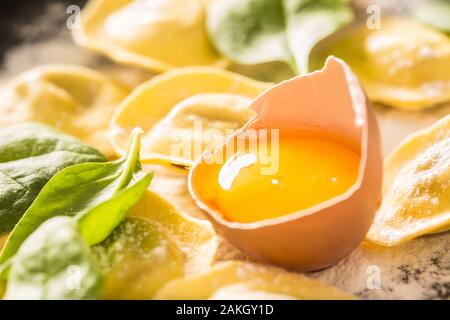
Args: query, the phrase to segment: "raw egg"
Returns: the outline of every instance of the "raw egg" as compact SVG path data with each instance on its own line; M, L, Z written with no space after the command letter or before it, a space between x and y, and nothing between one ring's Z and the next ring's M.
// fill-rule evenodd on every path
M249 254L275 264L299 271L317 270L333 264L348 254L362 241L370 226L381 198L382 162L379 130L374 114L363 90L348 66L341 60L330 57L322 70L286 81L267 90L253 101L249 106L257 115L221 146L210 152L206 151L190 170L189 187L191 194L213 223L218 231L238 247Z
M289 132L280 131L276 140L272 144L273 137L243 141L243 136L234 137L229 145L235 148L234 153L226 160L224 164L216 163L199 172L199 178L214 182L214 184L200 184L198 188L205 195L204 199L219 210L227 220L239 222L251 222L269 218L273 218L307 208L343 193L356 181L359 163L359 152L335 141L338 137L334 136L324 137L318 136L319 132ZM270 201L248 201L248 199L259 199L270 199ZM268 159L273 160L272 169L267 164ZM333 154L334 161L329 161L330 154ZM252 149L249 145L258 146Z

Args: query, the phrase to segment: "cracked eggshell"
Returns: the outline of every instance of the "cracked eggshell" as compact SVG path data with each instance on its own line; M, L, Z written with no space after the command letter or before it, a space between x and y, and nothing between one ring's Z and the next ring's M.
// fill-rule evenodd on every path
M450 37L436 30L411 19L403 17L386 17L381 20L381 28L375 29L368 29L365 23L355 28L350 28L341 35L336 35L334 39L319 46L313 54L314 67L321 64L329 54L335 55L347 61L362 82L370 99L406 111L425 109L450 100Z
M230 222L224 219L221 214L204 203L196 187L198 171L202 168L200 164L206 153L191 169L188 182L190 193L200 208L204 210L218 232L243 251L262 260L297 271L305 271L318 270L334 264L347 255L363 240L372 223L374 214L380 204L383 166L379 128L371 105L357 79L345 62L330 56L322 70L283 82L269 89L258 97L250 106L257 114L257 118L242 129L268 128L293 129L318 128L344 135L358 143L360 152L360 162L357 180L345 193L309 208L280 217L249 223Z
M182 166L191 166L200 155L202 150L196 155L195 151L190 157L184 157L171 153L173 144L179 142L180 134L184 138L195 143L199 140L195 130L196 120L202 120L202 130L215 129L223 131L227 129L235 130L243 127L254 113L247 108L252 99L269 87L271 83L260 82L222 69L210 67L188 67L172 70L157 76L135 89L118 107L112 119L110 127L110 136L112 144L118 154L125 154L131 130L138 125L143 131L141 147L141 162L146 163L153 163L174 164ZM214 147L223 143L224 139L213 140L209 144Z

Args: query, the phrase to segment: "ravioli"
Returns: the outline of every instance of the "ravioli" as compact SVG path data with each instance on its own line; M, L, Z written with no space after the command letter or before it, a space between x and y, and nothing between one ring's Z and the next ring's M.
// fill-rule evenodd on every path
M188 274L205 271L210 265L216 252L217 242L215 234L211 226L208 222L188 217L177 211L167 202L151 191L147 191L142 200L132 209L127 218L112 234L107 240L96 246L94 250L104 274L103 299L150 299L160 287L170 280Z
M446 35L412 20L405 18L394 17L381 20L381 29L369 30L365 24L354 30L350 30L346 34L327 44L323 43L313 54L317 69L329 54L335 55L345 60L359 77L371 99L403 110L414 110L426 108L450 100L450 39Z
M225 62L214 49L209 41L205 27L205 8L208 0L91 0L81 14L81 28L75 28L73 33L75 41L81 46L99 52L120 63L143 67L155 71L164 71L177 67L195 65L214 65L223 66Z
M184 299L188 300L213 299L324 299L354 299L353 295L344 292L337 288L323 284L317 280L311 279L303 275L289 272L277 268L241 261L227 261L216 265L206 272L201 274L188 276L171 281L162 288L155 297L157 299Z
M367 240L381 245L390 246L397 245L425 234L445 231L450 228L450 114L430 127L411 135L396 149L386 162L385 169L384 194L382 205L377 213L373 224L367 236Z
M115 108L127 94L128 90L111 81L101 73L84 67L71 65L48 65L35 68L25 72L9 82L0 91L0 126L30 121L46 123L78 138L95 147L111 158L114 154L108 136L108 125Z
M131 94L119 107L112 120L111 133L112 142L119 154L124 154L130 131L137 126L143 129L141 149L141 159L143 163L158 162L175 164L185 166L190 166L203 150L212 148L223 143L225 138L235 130L241 128L253 115L253 111L247 108L252 99L272 84L259 82L231 72L209 67L189 67L175 70L159 75L135 89Z

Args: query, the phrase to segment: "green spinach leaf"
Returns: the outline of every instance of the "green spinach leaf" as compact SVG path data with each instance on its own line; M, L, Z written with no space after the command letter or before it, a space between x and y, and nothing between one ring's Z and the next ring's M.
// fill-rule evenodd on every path
M208 9L207 22L208 31L214 45L223 55L239 63L246 64L255 64L274 61L282 61L287 63L295 73L309 73L309 56L311 51L318 42L322 40L353 19L353 10L342 0L214 0Z
M25 240L29 236L45 221L56 216L70 216L79 218L83 235L90 244L103 240L122 219L126 213L139 199L143 194L151 179L151 173L142 172L139 158L140 140L140 131L134 129L127 155L118 160L105 163L88 163L75 165L64 169L57 173L44 187L33 203L20 220L11 233L0 255L0 263L4 263L14 255Z
M59 171L64 168L72 165L87 162L99 162L106 161L105 157L97 150L68 135L59 132L47 126L35 123L27 123L0 128L0 233L10 231L19 220L32 203L45 184Z
M10 270L9 279L4 299L94 299L98 297L101 287L101 274L88 246L82 238L76 219L67 217L55 217L42 224L23 244L18 251Z
M138 201L144 194L152 178L152 174L145 174L142 172L136 173L136 183L130 187L123 190L110 199L103 202L91 209L87 211L79 217L80 230L85 241L90 245L94 245L99 243L106 239L109 235L121 222L127 213Z

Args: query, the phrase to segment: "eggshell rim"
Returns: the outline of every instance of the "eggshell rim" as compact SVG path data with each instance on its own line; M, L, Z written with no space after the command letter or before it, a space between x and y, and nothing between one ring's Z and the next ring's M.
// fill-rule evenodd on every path
M217 77L237 78L244 83L255 88L261 89L262 91L273 85L274 83L258 81L240 74L234 73L234 72L211 66L190 66L186 67L178 68L159 74L145 82L139 85L124 99L119 104L113 114L109 123L110 141L115 152L119 155L123 155L126 153L126 149L121 148L114 137L114 132L117 126L117 119L129 103L135 99L149 88L157 84L162 81L166 81L171 79L180 75L204 73L219 76ZM186 167L190 167L194 165L196 161L191 161L165 155L155 152L150 152L141 154L141 162L145 164L154 164L173 165Z
M430 95L426 97L411 99L401 97L397 95L387 95L373 94L369 87L379 87L382 82L362 75L358 77L366 79L362 81L365 85L367 94L370 100L376 102L381 105L398 110L408 112L416 112L422 110L432 109L437 107L450 101L450 93L446 95L442 94L435 96ZM394 16L385 16L383 21L390 20L400 20L415 24L421 25L422 28L427 29L433 32L441 33L445 36L446 34L427 25L410 17L403 17L392 15ZM355 20L353 23L348 25L346 28L331 35L336 38L332 38L335 43L338 42L341 35L347 35L356 29L364 26L364 24ZM390 85L385 83L385 87L396 88L403 87L400 85ZM411 90L411 86L406 86L407 90ZM379 92L382 90L376 90Z
M271 90L295 79L312 77L316 74L326 72L329 65L332 61L338 62L343 71L348 84L354 82L348 87L352 86L357 89L360 96L364 98L365 103L360 106L363 112L364 122L361 127L361 140L360 147L361 153L357 179L354 184L341 194L310 207L278 217L243 223L226 220L220 212L211 208L199 198L194 190L193 181L193 172L205 155L207 155L208 151L204 152L195 162L189 172L187 185L190 194L196 204L214 220L220 224L232 229L239 230L250 230L262 228L285 223L311 215L330 207L337 203L347 200L361 187L367 165L368 147L369 134L368 125L369 120L367 111L368 99L365 94L360 83L348 65L341 59L330 55L327 59L322 69L306 74L297 76L279 83L263 92L254 99L254 101L261 98ZM245 126L229 137L222 146L243 132L254 123L255 119L253 117ZM348 91L354 108L357 103L352 95L351 90Z

